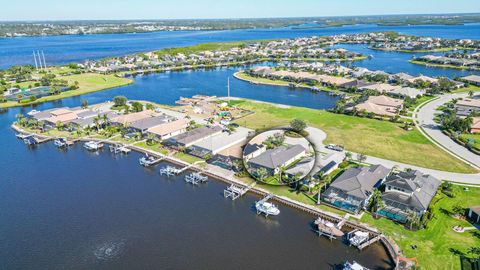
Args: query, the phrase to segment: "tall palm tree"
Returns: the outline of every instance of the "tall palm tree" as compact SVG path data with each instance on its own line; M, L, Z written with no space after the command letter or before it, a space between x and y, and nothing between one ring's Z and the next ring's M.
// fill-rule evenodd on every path
M407 220L409 224L410 230L412 230L413 226L414 226L418 225L419 219L418 214L414 211L408 211Z

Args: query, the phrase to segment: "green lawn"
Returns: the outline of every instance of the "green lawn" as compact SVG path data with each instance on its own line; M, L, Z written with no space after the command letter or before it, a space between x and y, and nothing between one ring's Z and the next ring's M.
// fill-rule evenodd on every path
M478 229L461 233L454 232L451 228L457 225L468 227L472 226L468 222L453 218L448 212L452 212L452 206L459 205L466 208L471 206L480 204L480 188L469 188L469 191L464 191L462 187L454 186L456 197L452 199L442 194L438 194L435 199L439 200L432 208L432 213L434 213L434 217L428 224L426 229L414 232L406 229L402 225L396 224L389 220L384 218L376 220L369 214L363 215L362 222L368 223L377 228L396 242L401 248L405 256L411 258L416 257L422 269L460 269L460 261L459 256L454 254L455 250L467 254L469 248L475 246L480 246L480 237ZM412 250L411 245L416 245L418 249Z
M446 68L455 69L468 69L468 67L464 66L460 66L448 64L439 64L431 63L423 61L409 60L410 63L420 65L432 67Z
M167 149L163 148L161 144L158 143L153 145L149 145L144 141L137 143L134 145L140 147L147 149L160 153L164 155L166 155L170 152Z
M455 172L472 173L476 171L468 165L451 156L434 145L417 130L406 131L397 124L390 122L331 113L327 111L296 107L281 108L272 104L258 103L246 101L236 105L239 107L257 112L256 113L237 120L238 124L255 129L265 129L289 124L292 118L299 118L304 120L310 125L321 129L327 133L327 139L325 143L334 143L344 145L348 151L356 152L409 164L435 169Z
M480 150L480 134L462 134L461 137L467 139L473 139L474 141L475 142L473 147Z
M480 91L480 86L470 85L469 86L453 91L455 93L467 93L471 91L476 92L476 91Z
M83 73L83 74L63 76L60 78L68 81L69 85L73 85L74 81L78 81L79 85L79 89L66 91L61 93L57 95L47 96L40 98L32 102L26 103L19 103L15 101L11 101L3 103L0 103L0 107L10 107L28 105L49 101L61 99L69 97L76 96L93 92L117 87L129 84L133 82L132 80L124 78L117 77L113 75L105 75L94 73ZM34 84L31 82L27 82L23 84Z
M182 152L177 152L174 156L174 157L186 162L192 164L196 162L203 161L203 159L186 154Z

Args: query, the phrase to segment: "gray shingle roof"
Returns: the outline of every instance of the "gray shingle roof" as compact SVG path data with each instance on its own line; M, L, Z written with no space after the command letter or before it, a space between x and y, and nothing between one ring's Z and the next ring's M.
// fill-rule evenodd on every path
M330 185L329 189L335 188L342 191L347 194L358 198L364 200L368 198L373 191L374 186L382 179L386 177L391 171L385 167L381 165L373 165L369 167L356 168L352 168L348 169L341 175ZM329 191L327 188L326 195Z
M402 172L389 176L384 184L389 185L403 189L407 192L411 192L411 195L405 194L394 190L385 192L382 196L387 203L389 201L401 203L419 210L427 210L430 203L437 191L437 190L441 183L439 180L430 175L423 174L419 171L412 171L408 172Z
M282 165L296 156L307 150L303 146L296 144L298 145L281 146L274 149L270 149L266 151L258 156L250 160L249 163L258 166L268 168L273 170Z
M168 122L168 119L164 116L157 116L155 117L151 117L139 120L131 123L130 126L131 127L139 130L143 130Z
M222 128L218 126L208 127L204 126L206 127L202 127L194 129L178 135L171 138L172 141L175 141L180 144L188 144L202 139L222 131L223 130Z

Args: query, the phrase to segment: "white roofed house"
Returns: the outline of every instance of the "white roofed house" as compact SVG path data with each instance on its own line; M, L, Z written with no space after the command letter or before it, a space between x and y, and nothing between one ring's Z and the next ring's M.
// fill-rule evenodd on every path
M225 131L212 136L209 136L197 142L190 146L187 150L189 154L203 158L207 156L213 156L226 149L238 144L242 143L242 144L246 143L250 132L250 130L245 128L239 127L235 131L231 132Z
M163 140L168 139L172 137L180 134L186 132L189 123L187 119L180 119L173 121L164 123L151 127L146 130L147 134L152 134L158 138L158 139Z
M296 144L297 145L280 146L276 148L267 150L255 157L249 160L247 164L251 169L255 170L259 168L264 168L272 175L279 173L281 168L284 168L298 160L302 158L306 155L306 149L302 145Z

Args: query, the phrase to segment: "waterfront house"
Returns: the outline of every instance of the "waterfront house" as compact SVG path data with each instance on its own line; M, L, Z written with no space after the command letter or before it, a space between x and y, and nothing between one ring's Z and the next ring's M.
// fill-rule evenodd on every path
M156 116L144 118L130 123L128 127L128 129L132 132L139 132L143 134L146 134L148 129L153 128L153 127L167 123L170 119L165 115L159 115L161 116Z
M472 206L471 208L470 206L467 212L467 217L471 223L472 222L474 224L480 224L480 206Z
M203 127L197 128L178 135L172 137L168 139L168 143L175 145L178 147L184 147L186 148L206 138L219 134L223 131L223 128L216 126L209 127L208 125Z
M360 88L361 90L365 90L367 89L376 91L380 93L389 93L399 89L403 87L400 86L387 84L388 83L375 83L377 84L372 84L361 87Z
M142 111L133 113L125 114L118 116L114 117L111 119L111 123L115 125L125 125L127 126L134 122L144 119L152 117L159 115L153 111L149 110L144 110L146 111Z
M373 165L369 167L350 168L341 174L327 189L322 195L323 197L323 201L329 204L346 211L354 213L357 213L367 205L368 201L373 193L374 188L379 187L383 180L390 174L390 170L381 165Z
M328 154L320 156L319 158L318 156L319 160L317 164L318 166L319 167L315 168L314 174L317 174L321 172L325 175L328 175L339 167L340 163L342 163L345 158L345 152L333 152Z
M378 115L394 116L402 109L403 105L403 100L397 99L382 95L378 96L369 96L367 100L363 102L356 105L355 107L357 111L363 111L368 113L372 113Z
M237 144L243 143L242 144L246 143L249 135L250 130L245 128L239 127L235 131L231 132L225 131L215 135L206 137L202 140L195 143L191 146L188 149L189 154L203 158L209 155L213 156L226 149Z
M382 195L382 199L386 206L378 211L378 213L383 216L399 222L407 222L409 217L409 212L415 212L419 220L427 210L432 200L436 194L437 190L441 183L442 182L430 175L424 174L416 170L394 173L388 177L385 182L385 190Z
M267 150L265 145L260 143L250 142L249 143L245 145L243 152L243 159L246 161L256 157L261 154Z
M463 98L465 99L458 100L455 105L456 114L459 116L468 116L472 113L474 112L476 113L480 113L480 99L476 98Z
M304 157L286 170L284 172L287 177L292 178L299 177L295 180L299 180L303 178L309 174L312 170L315 164L315 158L310 156L305 156L307 157Z
M480 86L480 76L478 75L471 75L467 76L460 78L460 80L470 84Z
M298 160L302 158L306 155L306 149L302 145L296 144L297 145L280 146L276 148L267 150L256 157L253 158L248 161L248 166L253 169L264 168L268 171L271 175L279 173L280 168L284 168Z
M159 125L154 126L147 129L147 133L149 134L153 134L155 136L160 140L164 140L185 132L188 126L188 120L186 119L180 119L174 121L163 123Z

